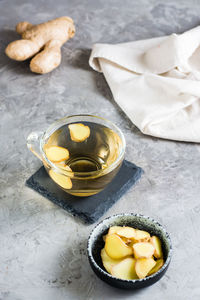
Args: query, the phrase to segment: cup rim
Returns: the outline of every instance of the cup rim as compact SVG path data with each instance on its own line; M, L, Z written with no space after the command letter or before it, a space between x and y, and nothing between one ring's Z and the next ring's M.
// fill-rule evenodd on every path
M93 229L90 234L88 238L87 247L87 251L88 257L91 261L92 263L95 267L97 269L105 275L120 282L130 282L128 283L143 282L149 280L150 280L155 277L157 277L158 274L162 273L163 270L166 269L169 264L170 263L173 250L172 249L172 244L171 239L168 232L167 231L160 223L151 217L140 214L134 213L122 213L120 214L116 214L108 217L99 222ZM133 280L122 279L115 277L110 274L102 269L96 262L92 254L92 242L91 240L92 236L97 228L105 222L106 220L111 219L115 219L118 217L127 217L125 216L130 217L128 216L133 216L141 218L150 220L153 223L160 227L160 228L164 233L166 237L169 244L169 252L167 256L167 258L163 266L155 273L147 277L140 279L131 279Z
M51 124L47 129L42 136L40 140L40 150L42 154L42 156L46 163L52 167L54 171L66 176L72 177L76 179L85 179L91 177L91 176L96 178L104 175L110 172L117 167L119 163L120 163L124 156L126 145L125 137L124 136L122 132L117 125L116 125L109 120L105 118L99 116L87 114L79 114L75 115L72 115L61 118ZM122 145L121 152L113 163L102 170L102 169L96 171L84 172L77 172L69 171L61 167L59 167L48 159L43 148L45 143L45 139L47 138L54 132L62 126L66 124L71 124L67 122L71 119L80 117L87 118L87 117L96 119L104 121L109 125L110 125L109 128L114 128L114 130L119 136L122 142Z

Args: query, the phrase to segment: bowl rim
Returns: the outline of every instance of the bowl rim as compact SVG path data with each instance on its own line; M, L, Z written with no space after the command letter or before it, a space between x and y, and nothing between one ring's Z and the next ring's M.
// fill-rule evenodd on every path
M88 238L87 247L87 251L88 257L96 268L105 275L111 278L120 282L134 283L137 282L143 282L147 280L153 279L153 278L158 276L158 274L162 273L163 270L166 269L169 264L171 260L172 252L173 254L171 239L168 232L167 231L160 223L151 217L136 213L122 213L120 214L116 214L108 217L100 221L93 229L90 234ZM139 217L143 219L147 219L151 221L153 223L159 226L160 228L164 233L166 237L169 244L169 252L166 260L164 264L160 270L153 274L147 277L140 279L131 279L133 280L122 279L112 276L112 275L105 271L100 267L98 265L94 259L92 253L92 247L91 240L92 236L94 233L95 229L101 225L105 221L109 219L114 219L118 217L125 217L132 216Z

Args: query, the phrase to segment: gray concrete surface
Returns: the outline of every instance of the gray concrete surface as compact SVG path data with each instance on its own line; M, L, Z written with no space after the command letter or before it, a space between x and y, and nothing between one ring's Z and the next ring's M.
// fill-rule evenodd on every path
M200 186L200 156L199 145L195 144L168 141L144 136L128 119L115 103L103 76L91 70L87 64L92 45L97 42L116 43L165 35L174 32L180 33L200 24L200 3L196 1L125 0L121 1L69 0L30 1L20 0L0 0L0 110L1 138L0 161L1 165L0 206L0 300L33 300L96 299L100 300L109 299L195 300L200 299ZM145 174L139 184L128 192L105 216L123 212L134 212L152 216L163 224L171 234L174 251L173 258L166 276L152 287L132 292L118 290L106 285L95 276L89 266L86 255L86 243L88 235L94 225L88 226L84 225L24 185L25 180L40 167L40 162L26 149L26 138L31 131L46 129L53 121L63 116L78 113L88 113L106 117L116 123L124 132L127 143L126 158L145 169ZM75 20L77 32L74 39L65 44L62 50L62 65L51 73L43 76L33 74L29 71L28 62L13 62L4 55L4 49L9 42L17 38L14 28L16 23L23 20L38 23L61 15L69 15Z

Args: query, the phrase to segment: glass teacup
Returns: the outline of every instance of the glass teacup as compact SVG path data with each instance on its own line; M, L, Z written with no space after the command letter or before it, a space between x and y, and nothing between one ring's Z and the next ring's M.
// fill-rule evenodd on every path
M77 196L89 196L97 193L104 189L112 180L119 170L124 158L125 148L125 140L123 134L119 128L111 122L103 118L90 115L76 115L65 117L55 122L48 128L46 132L34 132L30 134L27 140L27 147L42 161L45 168L52 180L67 193Z

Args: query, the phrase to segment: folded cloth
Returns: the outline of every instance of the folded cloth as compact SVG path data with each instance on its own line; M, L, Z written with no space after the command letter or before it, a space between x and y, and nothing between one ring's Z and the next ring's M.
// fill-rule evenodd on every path
M199 26L180 35L174 34L168 36L114 45L104 44L95 44L92 51L89 62L91 67L97 71L103 72L113 94L115 100L137 127L145 134L167 139L195 142L200 142L200 26Z

